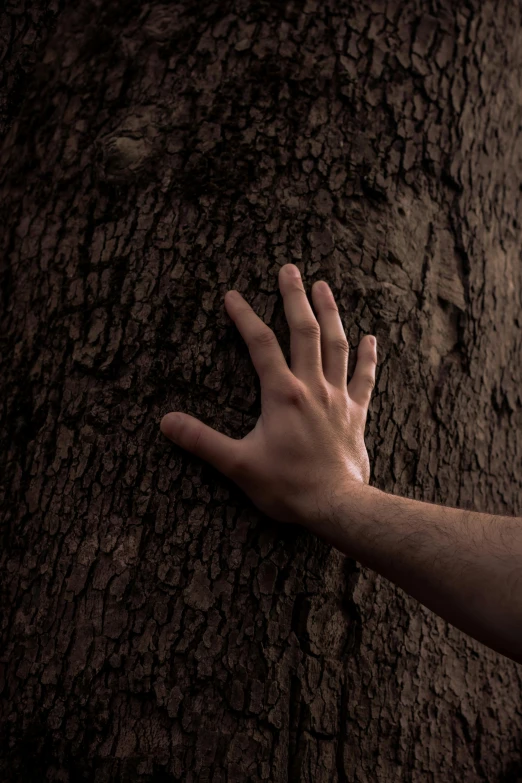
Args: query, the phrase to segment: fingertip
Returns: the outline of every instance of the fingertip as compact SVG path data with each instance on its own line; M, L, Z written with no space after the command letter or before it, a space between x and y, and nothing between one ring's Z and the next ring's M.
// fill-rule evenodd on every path
M170 412L163 416L160 422L160 430L165 436L170 438L173 437L180 419L181 414L174 412Z

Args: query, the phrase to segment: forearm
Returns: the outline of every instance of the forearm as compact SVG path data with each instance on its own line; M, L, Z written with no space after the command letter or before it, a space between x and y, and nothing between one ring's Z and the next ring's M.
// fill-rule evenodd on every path
M499 652L522 663L522 519L479 513L436 505L388 494L366 485L344 494L332 504L333 525L329 526L328 541L343 553L378 572L459 629ZM320 523L314 532L321 536Z

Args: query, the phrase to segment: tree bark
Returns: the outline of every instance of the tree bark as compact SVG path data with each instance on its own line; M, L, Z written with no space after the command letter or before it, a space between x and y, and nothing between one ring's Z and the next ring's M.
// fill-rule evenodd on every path
M4 137L25 93L26 81L30 78L50 33L54 28L57 16L63 9L65 0L5 0L0 18L0 141Z
M259 385L246 347L224 310L223 294L235 286L277 334L289 359L289 336L276 277L281 263L298 263L308 291L315 280L326 279L334 291L352 349L350 373L362 335L378 336L377 382L365 431L374 485L385 491L426 501L501 514L521 515L521 240L522 11L516 1L296 2L106 3L101 0L77 0L58 12L56 28L23 83L23 95L1 149L1 509L0 770L5 781L129 781L346 783L520 781L522 724L520 667L455 630L388 582L306 532L264 519L232 482L163 438L158 422L168 410L185 410L237 439L252 429L260 412Z

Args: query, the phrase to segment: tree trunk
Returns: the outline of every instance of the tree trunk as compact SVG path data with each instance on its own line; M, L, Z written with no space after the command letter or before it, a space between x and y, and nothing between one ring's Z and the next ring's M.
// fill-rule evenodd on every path
M276 276L282 263L298 263L308 292L313 281L326 278L334 291L352 349L350 374L360 338L370 332L378 338L377 382L365 432L375 486L390 493L478 511L521 515L521 302L522 10L514 0L344 3L330 0L149 3L76 0L58 14L56 26L24 84L22 100L1 148L1 454L3 538L1 547L0 766L3 781L272 783L511 782L522 780L521 668L454 629L387 581L304 531L263 518L234 484L160 435L159 420L169 410L187 411L237 439L253 428L260 412L259 384L245 344L224 310L224 293L235 286L277 334L288 359L289 336Z
M2 6L3 11L0 17L0 141L5 136L10 124L10 120L16 113L25 92L26 81L34 69L49 34L54 28L58 13L63 9L65 0L5 0Z

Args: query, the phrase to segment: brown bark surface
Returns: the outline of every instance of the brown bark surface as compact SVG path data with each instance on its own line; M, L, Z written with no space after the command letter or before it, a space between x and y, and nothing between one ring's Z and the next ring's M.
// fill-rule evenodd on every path
M377 382L366 429L374 486L399 495L491 513L522 514L521 224L522 12L517 1L430 2L236 1L167 4L78 0L58 12L56 27L23 82L23 94L0 151L1 480L0 765L1 780L106 783L117 781L368 783L392 781L514 783L522 778L521 668L454 629L389 583L305 532L264 519L232 483L161 436L158 422L168 410L186 410L236 439L245 436L260 413L259 385L246 347L223 308L224 292L236 286L277 334L288 358L289 338L276 276L281 263L298 263L308 289L317 278L331 283L352 348L351 371L360 337L371 332L378 337Z
M50 32L54 29L57 17L64 6L65 0L3 0L0 15L0 141L5 134L23 99L28 80L37 64Z

